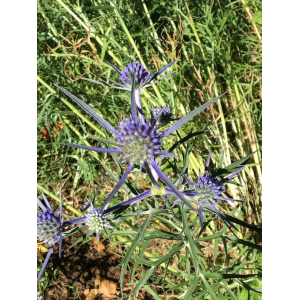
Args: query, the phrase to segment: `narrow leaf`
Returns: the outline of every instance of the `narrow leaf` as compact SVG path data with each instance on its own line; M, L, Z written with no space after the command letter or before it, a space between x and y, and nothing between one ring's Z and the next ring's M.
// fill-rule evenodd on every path
M111 132L117 136L118 136L118 132L106 121L93 109L83 101L78 98L74 95L69 92L65 89L55 84L54 85L58 88L75 102L83 109L89 114L97 121L103 126Z
M108 149L104 148L92 147L84 145L75 144L71 143L61 143L64 145L71 146L76 148L85 149L83 150L93 151L101 153L112 153L110 152L120 153L120 150L116 148L114 149Z
M162 136L166 136L180 128L183 125L189 121L195 116L202 111L215 102L222 97L225 93L222 94L212 99L196 109L191 112L187 114L178 121L172 125L169 129L164 132Z

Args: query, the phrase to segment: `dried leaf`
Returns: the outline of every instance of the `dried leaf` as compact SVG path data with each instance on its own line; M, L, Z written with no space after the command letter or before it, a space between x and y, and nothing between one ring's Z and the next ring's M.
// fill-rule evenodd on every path
M115 282L102 278L98 275L96 275L95 283L96 289L86 289L83 294L86 297L85 300L94 300L97 295L101 295L103 300L111 300L116 298L117 296L117 285Z
M98 244L97 238L94 238L93 242L94 244L94 249L98 251L98 252L103 251L107 248L106 247L104 243L100 242Z
M54 134L52 133L51 132L51 137L53 137L55 135L55 137L57 137L59 133L63 128L64 127L59 120L56 125L56 129L57 129L54 133ZM50 132L47 126L41 131L41 137L47 139L45 138L50 139ZM51 123L50 126L53 127L53 123ZM53 130L51 127L51 131Z

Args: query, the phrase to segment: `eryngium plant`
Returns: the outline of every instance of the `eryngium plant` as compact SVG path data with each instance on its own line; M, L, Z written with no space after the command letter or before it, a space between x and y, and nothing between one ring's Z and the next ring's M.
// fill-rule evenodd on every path
M239 200L223 197L224 187L225 184L244 169L244 165L230 175L223 179L219 180L217 176L210 175L208 171L211 153L209 152L205 167L204 173L199 172L199 176L196 184L191 181L185 174L183 174L190 186L194 190L182 192L182 194L192 197L191 201L199 207L198 215L200 219L201 227L203 227L203 209L208 208L223 220L228 223L237 230L237 229L216 207L217 204L219 204L220 200L228 201L232 201L243 202L242 200Z
M54 213L46 197L42 191L43 198L45 202L47 207L45 207L41 201L37 197L37 202L42 211L38 214L37 219L37 236L40 242L44 242L46 246L50 247L41 269L38 276L37 281L38 282L43 273L46 266L53 251L55 243L59 243L59 257L61 257L61 250L63 235L62 237L63 227L62 206L62 202L60 198L60 206L59 213Z
M114 135L118 147L109 149L104 148L92 147L70 143L63 144L91 151L103 153L116 153L120 154L120 161L129 163L129 165L125 173L118 183L121 186L133 168L135 164L145 169L154 186L158 189L161 188L157 182L158 176L169 186L179 199L185 203L192 209L195 209L187 199L183 196L172 182L160 169L155 160L160 157L176 157L174 154L163 151L163 147L162 143L163 139L181 127L199 113L219 99L222 95L214 98L204 104L186 115L165 130L160 129L157 123L164 114L169 113L169 109L157 109L153 112L156 116L145 121L139 94L140 89L149 86L143 83L148 82L154 79L173 63L172 62L152 76L146 74L144 69L139 63L129 64L123 73L117 69L122 82L126 82L126 89L131 92L131 117L125 119L120 122L117 130L108 122L103 119L98 113L84 102L63 88L56 85L56 86L88 113L97 121ZM129 90L127 84L131 85ZM152 171L148 167L152 166ZM122 88L125 89L124 83ZM108 200L105 204L109 204Z
M149 72L138 62L130 63L125 67L123 72L109 62L106 62L118 72L120 83L113 81L115 84L114 85L86 78L82 78L95 83L104 85L112 87L118 89L127 90L127 91L135 94L135 98L138 111L141 121L144 119L143 114L141 101L140 96L140 92L144 89L160 81L175 72L172 72L164 76L160 80L153 81L169 67L177 60L175 60L170 63L154 74L153 75ZM134 89L132 90L133 85Z

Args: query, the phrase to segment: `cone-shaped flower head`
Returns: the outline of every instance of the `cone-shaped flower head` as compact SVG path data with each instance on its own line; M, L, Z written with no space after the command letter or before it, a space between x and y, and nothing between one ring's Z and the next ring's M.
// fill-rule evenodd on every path
M48 252L41 269L37 279L38 282L42 275L51 255L53 251L53 248L56 242L59 242L59 257L61 257L62 237L63 222L62 211L62 201L60 198L60 208L59 213L54 213L46 197L42 191L43 198L45 202L47 207L45 207L41 201L37 199L38 204L42 211L38 214L37 219L37 235L40 241L45 243L46 245L51 247ZM61 191L60 194L61 196Z
M165 107L155 110L155 117L145 119L140 99L139 92L140 86L147 87L144 82L149 82L154 79L171 65L173 61L151 77L145 73L145 69L136 63L128 65L126 71L122 72L113 66L120 76L123 81L131 80L126 89L131 91L131 117L123 120L119 123L117 130L93 109L84 102L63 88L56 85L59 89L79 105L83 109L115 136L117 147L110 149L94 147L69 143L63 143L77 148L104 153L120 153L120 161L125 161L129 162L129 167L120 180L111 194L106 200L105 204L108 204L111 199L116 192L122 185L126 178L133 168L135 164L139 164L141 168L144 167L149 176L153 185L159 188L157 181L159 176L171 188L180 199L192 208L192 206L186 202L185 198L158 167L156 161L157 156L166 157L177 157L172 153L161 151L162 147L162 139L177 130L195 116L219 99L222 95L217 96L184 116L164 131L158 130L159 126L157 125L162 116L164 121L169 117L170 112L169 108ZM127 76L131 74L131 78ZM138 68L138 73L135 72Z
M122 120L121 120L118 126L119 130L121 131L126 127L131 124L134 124L134 122L132 118L126 118Z
M163 67L163 68L153 75L144 68L143 65L138 62L130 63L125 67L123 72L109 62L107 62L118 74L121 83L111 80L115 84L110 84L105 82L93 80L94 79L82 78L83 79L92 82L112 87L118 89L126 90L132 94L134 94L134 100L138 109L138 114L143 124L144 122L144 118L142 109L142 105L140 95L141 90L150 86L158 82L168 76L174 72L172 72L155 81L154 80L175 62L175 60ZM105 78L109 80L111 79Z
M153 75L145 69L143 65L138 62L129 63L129 64L125 66L123 72L115 66L109 62L107 62L119 75L120 83L114 81L113 80L114 84L110 84L105 82L93 80L94 79L82 78L82 79L96 83L101 84L119 89L127 90L127 91L131 92L131 88L133 83L133 77L135 82L135 89L142 90L140 89L146 88L160 81L166 77L172 74L172 72L155 81L153 81L176 61L175 60L165 66Z
M223 187L222 183L215 178L211 177L207 172L205 176L200 174L198 180L198 185L194 184L193 185L193 186L197 192L199 197L199 201L204 204L211 205L215 206L218 202L218 197L222 197Z
M150 73L148 73L146 69L139 63L137 62L133 62L135 63L129 63L126 67L125 65L124 70L120 75L120 80L124 85L129 84L131 87L132 83L131 79L134 75L135 76L135 80L137 85L138 86L142 84L147 81L148 78L149 80Z
M197 199L197 201L192 201L199 206L199 216L202 227L203 225L203 208L205 207L210 209L216 213L219 217L229 224L235 228L235 226L230 222L217 210L215 206L221 201L219 200L231 201L244 202L241 200L237 200L223 197L222 194L224 191L223 187L225 183L239 173L245 167L242 167L235 172L230 175L225 179L219 180L208 173L208 169L210 158L211 153L209 153L206 163L205 170L203 174L200 173L196 184L190 181L190 180L184 173L184 175L188 182L190 186L194 189L193 191L183 192L184 195L191 196Z
M155 107L153 110L153 115L156 117L160 112L161 111L162 111L161 118L163 118L167 116L171 116L172 115L171 110L169 107L165 106L160 106L162 107Z
M94 207L92 203L91 204L91 208L85 215L85 222L88 226L90 231L95 231L97 234L104 229L104 227L110 228L112 229L113 228L109 223L107 219L111 216L107 214L103 214L103 211L99 208Z
M101 186L96 190L96 192L93 201L87 199L89 210L86 212L84 217L79 218L63 222L63 227L68 227L66 226L74 225L79 223L83 223L87 225L88 227L88 232L96 232L97 239L99 242L99 232L100 232L106 228L104 227L112 229L115 228L109 224L109 220L110 214L106 214L104 211L107 207L110 201L110 196L108 197L101 208L95 207L94 205L94 201L98 191ZM113 195L117 192L112 191Z
M44 241L46 245L50 246L55 243L60 241L60 237L62 233L62 231L60 217L57 213L55 214L54 215L53 211L47 210L48 211L43 211L38 214L37 221L37 234L41 242Z
M157 132L157 127L150 125L149 121L144 124L140 122L135 122L131 119L124 119L119 125L120 130L119 135L117 139L118 147L122 155L120 161L127 161L130 163L137 163L144 167L144 163L151 160L154 160L156 156L160 154L161 144L161 134Z

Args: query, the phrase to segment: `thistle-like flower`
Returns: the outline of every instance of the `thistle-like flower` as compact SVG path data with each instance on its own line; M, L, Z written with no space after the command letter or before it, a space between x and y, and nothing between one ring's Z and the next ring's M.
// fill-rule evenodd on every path
M37 235L40 241L40 242L44 242L46 246L50 246L50 247L37 279L38 282L42 275L51 255L53 251L54 245L59 242L59 257L61 257L62 235L63 224L62 209L62 202L60 198L60 208L59 213L54 213L46 197L42 191L43 198L45 202L48 209L45 207L39 199L37 199L37 202L42 211L38 214L37 219Z
M134 93L134 97L138 111L138 113L140 120L144 125L144 118L141 101L140 95L140 91L160 81L173 73L172 72L155 81L153 81L169 67L177 60L175 60L163 67L163 68L153 75L149 72L138 62L130 63L125 67L123 73L115 66L108 62L107 63L117 71L121 84L114 81L114 85L103 82L90 79L86 78L82 78L82 79L93 82L98 84L102 84L108 86L118 89L126 90L129 92Z
M138 201L151 196L155 195L152 189L117 205L111 208L107 208L110 200L117 191L112 191L112 192L105 201L101 208L95 207L94 205L95 199L100 188L101 188L102 184L95 190L95 194L93 200L87 199L87 202L83 203L84 210L90 209L84 214L86 216L75 219L63 222L63 227L68 227L66 226L74 225L79 223L83 223L87 225L89 229L88 228L88 233L96 232L97 238L99 242L99 232L107 228L113 229L114 227L109 224L112 220L110 213L115 210L123 206L131 205Z
M130 122L126 125L118 126L123 128L119 130L119 135L117 138L118 147L120 151L121 155L120 162L127 161L133 164L139 164L144 168L144 163L154 159L159 155L165 156L170 155L161 151L162 146L161 143L161 134L157 131L157 127L150 124L150 121L143 124L140 122L134 122L131 118Z
M244 202L241 200L237 200L223 197L222 194L224 191L224 184L226 183L244 169L244 166L237 170L227 177L223 179L219 180L208 173L208 169L209 165L211 152L210 151L205 166L205 170L203 174L199 172L199 176L196 184L192 182L185 174L183 174L189 184L193 189L193 191L182 192L182 194L198 199L191 201L200 207L198 213L200 219L201 227L203 227L203 208L208 208L211 210L222 219L227 222L236 229L236 227L224 216L219 212L215 206L219 204L220 200L231 201Z
M118 73L119 77L120 83L113 81L115 85L104 82L86 78L82 78L82 79L96 83L101 84L112 87L118 89L122 89L131 92L131 88L133 83L133 78L134 78L136 90L137 89L141 90L150 86L160 81L175 72L169 73L158 80L153 81L176 61L176 59L161 69L153 75L145 69L143 65L138 62L129 63L128 65L124 67L124 71L119 70L116 66L107 61L108 64Z
M107 207L107 203L106 205L105 202L101 209L97 207L94 206L94 204L95 196L92 202L90 199L87 199L87 204L88 202L89 209L85 214L85 216L80 218L67 221L63 223L63 227L64 227L80 223L83 223L87 225L89 229L88 230L88 234L91 233L96 232L97 239L99 242L99 232L103 230L104 230L105 226L107 228L113 229L114 227L110 225L109 226L109 222L108 218L111 216L102 211ZM97 195L97 190L96 193Z
M65 143L63 144L91 151L111 153L119 153L121 156L120 160L129 163L129 167L118 183L119 187L123 184L127 176L136 164L140 165L140 168L145 168L154 186L158 189L160 188L157 182L157 177L153 173L161 178L174 192L180 199L193 209L191 205L178 190L176 187L158 167L155 161L157 157L176 157L174 154L162 151L162 139L175 131L190 120L196 115L218 100L222 95L212 99L183 117L176 122L165 131L160 131L157 122L166 111L166 109L160 109L153 121L150 117L146 122L145 120L141 105L136 103L137 94L135 93L136 89L136 77L138 77L138 83L141 84L143 80L149 80L144 77L144 69L140 68L137 75L136 70L136 65L124 73L122 79L130 70L131 78L131 118L127 118L121 121L117 131L111 124L106 121L93 109L84 102L63 88L55 85L62 91L115 136L115 140L117 143L117 148L108 149L75 144L71 143ZM150 81L155 78L171 64L169 64L150 78ZM108 204L111 198L107 198L106 204Z

